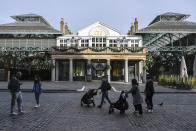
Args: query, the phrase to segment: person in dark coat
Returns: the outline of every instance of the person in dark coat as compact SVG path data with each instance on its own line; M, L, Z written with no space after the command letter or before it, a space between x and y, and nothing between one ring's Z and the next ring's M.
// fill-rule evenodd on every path
M10 115L16 115L18 114L14 112L14 109L16 101L17 101L18 108L18 112L19 114L23 114L25 112L21 109L23 108L22 103L22 95L20 86L23 84L20 82L20 77L21 79L22 74L21 72L17 72L15 76L14 74L13 76L8 83L8 88L10 92L11 96L11 108Z
M134 114L138 115L142 115L143 114L142 107L143 99L140 93L139 87L136 79L132 79L132 87L127 93L127 94L132 93L133 99L133 104L135 108L135 110Z
M102 79L102 82L101 87L97 88L100 89L101 89L102 95L101 104L97 107L100 108L101 108L103 104L104 100L105 97L111 106L111 104L112 104L108 96L108 90L112 89L111 88L111 85L109 83L107 79Z
M144 92L146 99L145 97L145 101L147 105L148 112L153 112L153 102L152 98L153 100L153 95L155 91L154 90L153 82L151 79L147 81L146 86Z
M33 88L32 92L33 91L34 92L37 105L34 107L36 108L40 107L40 101L39 103L40 96L42 89L42 83L40 82L40 78L37 74L35 77Z

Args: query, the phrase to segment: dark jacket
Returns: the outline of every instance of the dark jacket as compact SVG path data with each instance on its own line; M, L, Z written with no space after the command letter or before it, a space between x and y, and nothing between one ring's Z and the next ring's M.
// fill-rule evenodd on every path
M146 97L152 97L155 91L154 90L153 82L152 81L148 81L146 84L145 90L144 91L144 95L145 93Z
M98 88L101 89L102 92L104 92L108 90L110 88L111 90L111 85L109 84L107 80L103 80L101 85L102 86Z
M20 84L21 86L19 79L15 76L14 75L11 79L10 81L9 79L8 85L8 89L12 92L18 92L22 89L20 89Z

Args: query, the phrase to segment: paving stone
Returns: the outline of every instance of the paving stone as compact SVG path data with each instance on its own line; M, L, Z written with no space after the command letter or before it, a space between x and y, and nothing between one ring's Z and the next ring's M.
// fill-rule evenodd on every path
M68 82L70 81L54 82L43 81L42 83L43 87L44 90L48 90L52 89L59 90L73 90L80 89L84 86L86 87L85 90L89 89L96 88L100 87L101 83L101 81L84 82L80 81ZM188 90L182 90L170 88L165 87L157 85L157 82L154 82L155 91L158 92L180 92L196 93L196 89ZM111 85L117 89L118 90L129 90L131 87L130 83L116 82L111 82ZM33 81L22 81L23 84L22 84L21 88L24 89L32 89L33 85ZM7 82L0 82L0 89L7 89ZM140 91L143 92L144 90L145 85L144 84L140 84Z
M10 106L10 94L7 92L0 92L0 130L7 131L26 131L30 130L35 131L76 131L119 131L167 131L196 131L196 94L156 94L153 99L154 101L154 112L150 113L144 112L143 117L137 117L132 114L134 108L132 105L132 98L130 94L127 99L129 103L130 108L126 111L124 115L120 115L119 111L117 110L112 114L109 115L108 112L109 105L106 100L106 102L101 109L92 106L88 107L85 106L81 107L80 104L80 100L84 93L45 93L41 94L40 100L41 108L34 108L35 103L35 99L33 93L23 93L23 102L24 108L26 112L24 115L9 116ZM110 92L110 97L112 101L116 101L119 97L119 93ZM98 94L95 98L96 105L100 104L101 99L101 95ZM164 100L163 106L157 105ZM146 106L143 102L143 108Z

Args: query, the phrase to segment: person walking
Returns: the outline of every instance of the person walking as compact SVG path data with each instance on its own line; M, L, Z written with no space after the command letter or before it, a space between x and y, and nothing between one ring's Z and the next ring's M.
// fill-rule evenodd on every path
M127 93L127 94L132 93L133 99L133 104L135 108L135 110L134 114L139 115L137 116L141 116L143 114L142 107L143 100L141 95L140 92L138 84L136 79L132 79L132 87Z
M111 88L111 86L108 81L108 80L103 78L102 81L101 87L97 88L100 89L101 89L102 95L102 97L100 105L98 105L98 108L102 108L102 106L104 102L104 98L106 98L110 105L112 104L109 98L108 94L108 90L112 89Z
M149 113L150 111L152 114L153 110L153 95L155 91L154 90L153 81L150 79L149 79L146 84L145 90L144 91L145 97L145 101L147 105L147 109Z
M21 109L23 108L22 103L22 95L20 86L22 85L22 84L19 79L21 78L22 74L21 72L17 72L15 76L14 74L13 76L8 83L8 88L10 92L11 96L11 108L10 115L16 115L18 114L14 112L14 109L16 101L17 101L18 108L18 112L19 114L23 114L25 112Z
M34 92L35 96L36 104L35 108L41 107L40 106L40 100L39 102L41 92L42 90L42 83L40 81L40 77L37 75L36 74L34 81L33 90L32 91Z

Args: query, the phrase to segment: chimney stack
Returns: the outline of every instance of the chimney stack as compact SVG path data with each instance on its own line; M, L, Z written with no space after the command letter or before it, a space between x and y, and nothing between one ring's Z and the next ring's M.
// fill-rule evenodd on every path
M64 22L63 18L61 18L60 25L60 30L63 34L64 30Z
M132 22L131 26L130 35L133 35L134 33L134 26Z
M71 29L70 31L66 22L65 25L65 33L64 31L65 35L69 35L72 34L71 31Z
M132 22L131 25L130 31L129 29L127 34L129 35L133 35L134 33L134 26Z
M138 31L138 21L136 17L135 20L134 24L135 28L135 32Z

